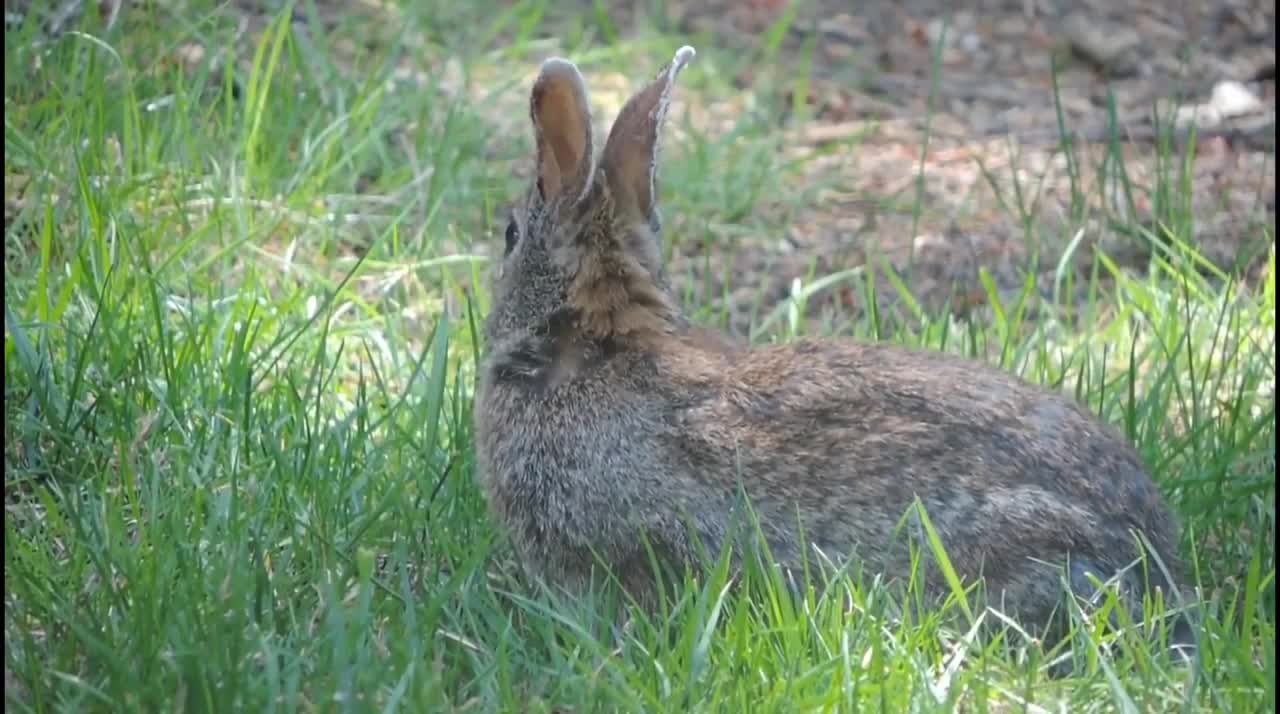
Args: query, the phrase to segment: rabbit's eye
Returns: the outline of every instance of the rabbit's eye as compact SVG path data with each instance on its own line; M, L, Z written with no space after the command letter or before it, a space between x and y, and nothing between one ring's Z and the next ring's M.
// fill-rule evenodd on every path
M513 220L509 222L505 232L505 236L506 246L504 255L509 255L512 251L518 239L518 230L516 222Z

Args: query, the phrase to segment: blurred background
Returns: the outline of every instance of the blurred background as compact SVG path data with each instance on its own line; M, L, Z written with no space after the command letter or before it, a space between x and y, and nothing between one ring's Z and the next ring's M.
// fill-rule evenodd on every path
M738 334L747 334L805 280L887 262L923 307L965 314L999 295L1021 292L1029 270L1061 277L1065 265L1085 276L1093 267L1095 245L1122 265L1142 269L1154 243L1172 231L1225 271L1256 277L1272 238L1259 228L1274 225L1275 2L1183 2L1010 0L956 3L936 1L728 0L424 3L306 1L297 3L291 21L301 59L354 83L386 81L384 106L409 108L376 125L395 147L436 142L423 129L443 100L482 133L480 154L453 157L477 183L422 201L470 236L450 235L431 252L486 254L495 243L493 230L529 165L525 93L539 61L555 53L579 60L590 83L601 133L620 103L682 43L694 44L700 54L678 93L662 175L671 262L691 301ZM248 79L263 32L286 5L280 2L185 3L104 1L5 6L11 24L36 13L50 35L67 29L88 11L126 38L166 23L185 24L192 32L155 59L197 74L230 70L235 93ZM805 313L830 328L863 313L860 295L846 280L835 279L804 302ZM366 162L348 188L352 196L391 191L386 171ZM354 198L338 210L356 215L373 213ZM879 291L888 310L898 301L894 291ZM517 181L494 185L492 176L510 173Z

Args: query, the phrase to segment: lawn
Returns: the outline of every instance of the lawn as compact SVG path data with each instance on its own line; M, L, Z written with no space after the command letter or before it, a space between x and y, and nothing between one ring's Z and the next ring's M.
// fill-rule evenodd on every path
M110 29L91 14L54 37L32 11L5 30L5 699L12 711L1122 711L1275 711L1275 218L1247 226L1260 251L1227 265L1198 250L1188 142L1103 147L1102 159L1062 139L1072 209L1058 228L1042 228L1017 181L996 180L1037 264L1010 287L982 270L966 311L916 298L908 270L819 263L773 300L729 259L808 223L834 189L810 171L817 161L866 150L856 135L799 157L787 142L806 117L796 101L805 71L762 73L749 91L734 85L737 70L776 57L786 14L748 54L644 17L624 28L603 2L577 17L547 2L355 4L342 13L319 1L246 12L249 3L193 1L128 4ZM769 578L749 572L747 588L728 590L723 572L689 583L661 618L638 614L617 630L611 601L563 602L527 584L473 481L471 402L491 258L500 251L506 212L531 171L528 88L542 58L565 53L583 66L603 119L686 42L700 51L677 89L660 180L673 273L695 318L770 343L806 333L899 342L973 355L1071 393L1134 440L1183 524L1182 548L1203 597L1202 655L1194 667L1179 666L1140 632L1112 633L1085 617L1066 650L1050 651L1011 628L995 639L974 638L955 602L938 612L903 606L870 573L793 602ZM1122 259L1086 234L1098 230L1087 178L1105 172L1156 210L1153 224L1117 211L1106 230L1145 247L1144 260ZM923 179L883 202L924 226L932 217ZM1158 169L1132 181L1123 161L1136 153ZM1056 658L1075 666L1056 677Z

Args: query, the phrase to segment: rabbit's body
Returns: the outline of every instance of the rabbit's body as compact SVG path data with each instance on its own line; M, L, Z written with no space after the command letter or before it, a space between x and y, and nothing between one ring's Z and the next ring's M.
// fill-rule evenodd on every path
M853 560L858 569L893 580L911 576L910 542L921 545L918 528L899 528L917 499L923 505L959 575L968 582L981 577L993 603L1034 628L1062 606L1062 577L1084 595L1091 587L1087 572L1105 581L1140 560L1139 533L1160 557L1121 579L1130 604L1141 601L1143 573L1166 588L1179 579L1175 523L1137 454L1115 433L1073 402L991 367L939 353L841 341L808 340L751 350L689 324L661 271L653 196L653 154L671 83L690 53L678 59L622 110L598 167L593 161L584 87L575 68L557 59L545 64L530 105L539 144L539 181L513 223L486 331L489 345L476 398L478 473L482 487L530 572L569 589L584 587L605 564L635 596L647 598L654 582L649 549L664 563L700 565L740 532L743 495L775 560L794 572L808 562ZM924 586L942 593L943 580L930 570Z
M900 524L918 497L962 578L984 578L988 591L1001 593L1005 609L1034 621L1061 604L1061 567L1071 558L1105 580L1140 558L1134 533L1143 533L1170 569L1177 568L1172 517L1133 450L1074 403L996 370L947 355L888 347L806 341L748 351L709 349L676 333L659 350L589 347L572 360L548 362L540 373L520 374L497 358L489 361L481 394L481 474L492 501L533 571L563 585L584 584L603 559L636 592L652 577L647 547L671 562L696 562L705 553L714 558L732 530L740 494L746 494L761 533L779 565L797 571L809 563L853 557L867 571L905 580L911 573L909 542Z

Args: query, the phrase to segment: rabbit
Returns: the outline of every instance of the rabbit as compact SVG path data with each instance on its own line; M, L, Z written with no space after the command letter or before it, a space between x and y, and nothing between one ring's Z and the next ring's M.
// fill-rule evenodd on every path
M734 537L736 520L748 507L774 561L793 573L822 556L836 562L851 558L862 571L900 580L911 574L911 551L899 525L917 502L923 507L965 584L981 579L988 602L1030 630L1044 631L1062 609L1063 583L1083 599L1098 594L1097 581L1115 580L1130 607L1139 607L1149 584L1169 591L1183 586L1176 521L1133 447L1078 404L991 366L938 352L834 339L800 339L784 345L749 347L695 324L684 313L663 266L656 178L659 139L677 76L696 54L687 45L620 110L597 157L586 83L575 65L562 57L545 60L532 87L529 109L535 140L535 176L506 229L504 257L494 267L491 308L483 322L485 349L477 379L474 413L477 483L528 574L569 592L584 592L606 572L639 602L652 602L658 563L697 569ZM934 567L924 580L927 591L944 596L947 584ZM1190 648L1195 642L1187 623L1175 635Z

